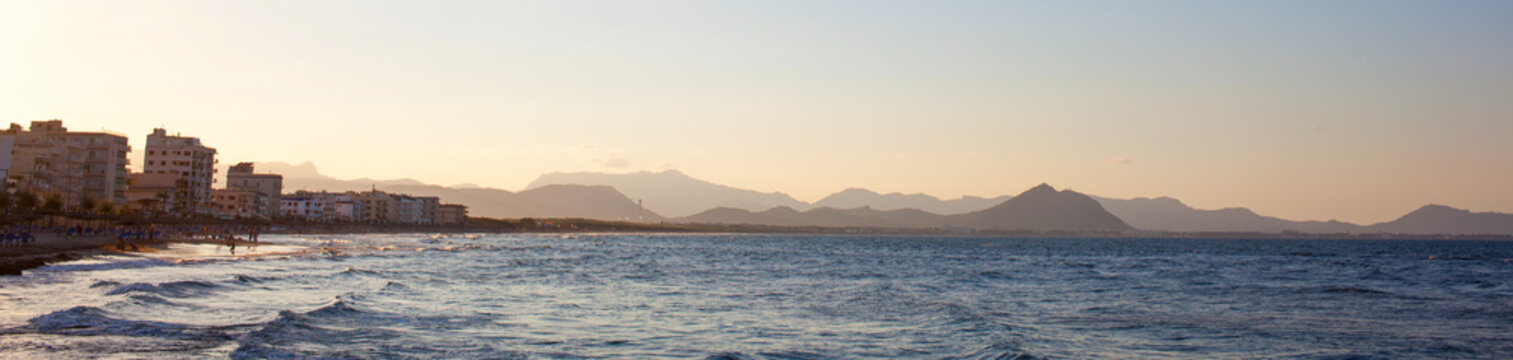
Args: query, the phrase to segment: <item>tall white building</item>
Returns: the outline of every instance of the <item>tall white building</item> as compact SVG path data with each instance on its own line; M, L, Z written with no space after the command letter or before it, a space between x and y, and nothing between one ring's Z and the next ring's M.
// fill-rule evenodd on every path
M143 165L144 173L151 174L166 174L175 175L183 181L179 183L175 199L180 203L173 207L179 209L192 209L192 213L207 214L212 212L213 207L211 203L217 153L216 149L203 145L198 138L168 135L164 128L156 128L147 138L145 160Z

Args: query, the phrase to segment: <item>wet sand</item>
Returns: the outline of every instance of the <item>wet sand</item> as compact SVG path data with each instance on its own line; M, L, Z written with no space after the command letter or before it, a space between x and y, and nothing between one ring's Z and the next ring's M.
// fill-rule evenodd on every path
M219 240L192 238L168 238L149 241L145 240L127 241L127 243L136 245L122 248L116 246L117 241L115 235L87 236L68 238L63 236L50 234L42 234L37 236L35 243L9 247L0 247L0 276L9 275L21 275L23 271L55 262L72 260L108 252L128 254L144 254L161 252L173 244L197 244L226 245L225 241ZM249 246L250 242L238 241L238 248Z

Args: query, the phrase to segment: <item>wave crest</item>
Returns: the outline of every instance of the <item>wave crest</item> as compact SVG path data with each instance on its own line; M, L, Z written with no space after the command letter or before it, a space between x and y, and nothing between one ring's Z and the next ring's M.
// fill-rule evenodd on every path
M179 298L201 296L209 294L222 286L211 283L198 281L178 281L158 284L136 283L121 285L107 292L105 295L119 295L136 292L150 293Z

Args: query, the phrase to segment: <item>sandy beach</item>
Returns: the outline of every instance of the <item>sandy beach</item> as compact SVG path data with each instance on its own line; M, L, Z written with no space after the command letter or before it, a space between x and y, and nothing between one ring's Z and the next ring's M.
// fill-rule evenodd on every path
M23 271L55 262L72 260L87 256L110 252L129 254L158 253L172 244L198 244L225 245L224 241L211 239L178 237L153 240L136 240L127 242L128 246L124 248L116 247L116 237L111 235L68 237L51 234L42 234L37 236L36 242L22 245L14 245L0 248L0 276L9 275L21 275ZM239 246L246 246L247 241L238 241Z

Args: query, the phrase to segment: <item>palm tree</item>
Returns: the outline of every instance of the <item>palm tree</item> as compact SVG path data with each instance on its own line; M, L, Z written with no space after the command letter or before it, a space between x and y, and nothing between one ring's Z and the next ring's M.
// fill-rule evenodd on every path
M94 211L97 204L99 202L92 197L85 197L81 203L80 209L86 212Z
M39 204L41 202L39 198L35 193L29 192L20 192L16 194L15 204L16 210L24 212L34 210Z
M61 211L64 204L61 195L54 193L48 193L44 199L42 206L43 209L50 212L54 212Z

